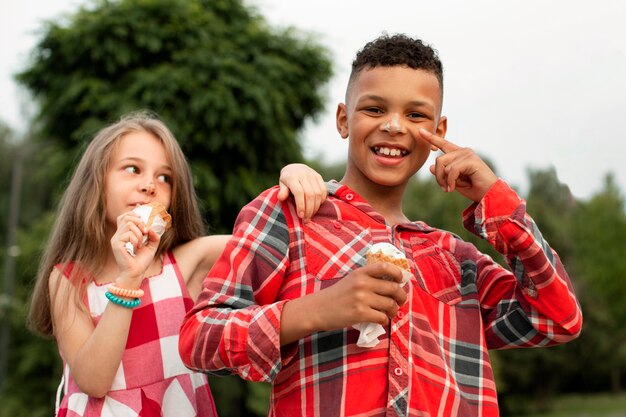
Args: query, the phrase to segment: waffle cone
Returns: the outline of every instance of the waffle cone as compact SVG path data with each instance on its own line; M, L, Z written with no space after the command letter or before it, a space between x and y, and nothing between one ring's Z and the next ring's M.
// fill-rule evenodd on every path
M367 252L366 255L366 261L367 265L379 262L385 262L393 264L406 271L410 273L411 271L408 261L406 258L399 259L386 255L381 252Z
M170 215L162 204L157 202L152 202L148 204L152 209L148 218L146 222L147 227L150 228L154 221L157 217L162 219L165 223L165 231L169 230L171 227L172 220Z

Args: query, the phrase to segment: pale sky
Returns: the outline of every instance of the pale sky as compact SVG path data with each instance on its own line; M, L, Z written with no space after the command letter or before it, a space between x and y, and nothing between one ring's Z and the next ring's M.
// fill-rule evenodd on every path
M314 2L294 0L247 0L275 27L291 26L314 37L317 42L329 48L335 61L335 75L326 88L327 108L317 122L309 124L303 133L305 156L319 155L331 162L345 160L347 145L336 132L334 116L337 103L342 101L351 62L357 50L384 31L419 37L437 49L444 65L445 93L443 113L448 117L448 139L462 146L468 146L493 161L500 176L525 192L527 185L527 169L555 167L560 180L568 185L576 197L587 198L601 189L604 175L613 171L624 195L626 191L626 31L626 3L622 0L601 0L594 2L579 0L440 0L427 2L418 0L318 0ZM19 2L4 2L0 7L0 119L16 130L23 131L28 115L33 113L25 93L13 83L11 75L26 66L29 51L34 47L42 21L75 11L85 0L31 0Z

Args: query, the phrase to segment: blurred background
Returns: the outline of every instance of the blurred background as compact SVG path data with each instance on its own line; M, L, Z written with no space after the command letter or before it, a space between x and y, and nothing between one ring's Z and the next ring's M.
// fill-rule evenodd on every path
M222 0L68 1L55 16L42 16L31 29L32 45L11 36L22 13L14 3L0 6L2 60L0 86L0 410L0 416L47 416L53 413L55 391L61 375L61 363L54 343L27 332L24 321L37 263L53 221L55 207L84 146L97 130L130 110L154 110L172 129L188 158L210 233L229 232L239 209L262 190L277 183L280 168L291 162L307 162L328 179L341 179L347 146L334 131L334 111L343 94L352 58L359 48L382 32L401 32L424 39L438 49L446 71L444 112L449 118L448 139L477 150L528 202L529 211L567 266L583 308L585 322L581 338L562 347L492 352L503 416L626 416L626 258L626 214L623 195L626 188L626 124L622 121L626 104L626 30L617 24L626 16L626 4L607 0L594 9L585 2L466 2L448 0L434 4L417 2L323 1L307 4L298 2ZM501 256L462 229L460 216L467 203L461 196L445 195L424 172L412 179L404 204L408 216L457 233L497 259ZM236 377L210 379L220 416L263 416L267 410L268 385L245 383Z

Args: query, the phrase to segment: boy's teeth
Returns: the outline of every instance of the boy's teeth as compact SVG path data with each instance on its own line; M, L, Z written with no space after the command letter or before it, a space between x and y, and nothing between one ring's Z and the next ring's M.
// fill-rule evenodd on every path
M398 149L393 148L381 147L375 147L374 149L376 153L388 156L397 156L406 155L407 151L402 151Z

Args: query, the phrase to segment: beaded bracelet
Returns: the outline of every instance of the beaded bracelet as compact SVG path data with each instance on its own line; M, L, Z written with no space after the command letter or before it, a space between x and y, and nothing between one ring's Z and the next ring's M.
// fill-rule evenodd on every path
M136 289L134 290L117 287L113 285L109 285L107 288L110 293L114 295L129 298L139 298L143 297L144 293L143 289Z
M132 300L125 300L118 297L114 295L108 291L106 291L105 294L106 298L112 302L118 305L128 308L134 308L140 305L140 301L141 302L139 298L135 298Z

